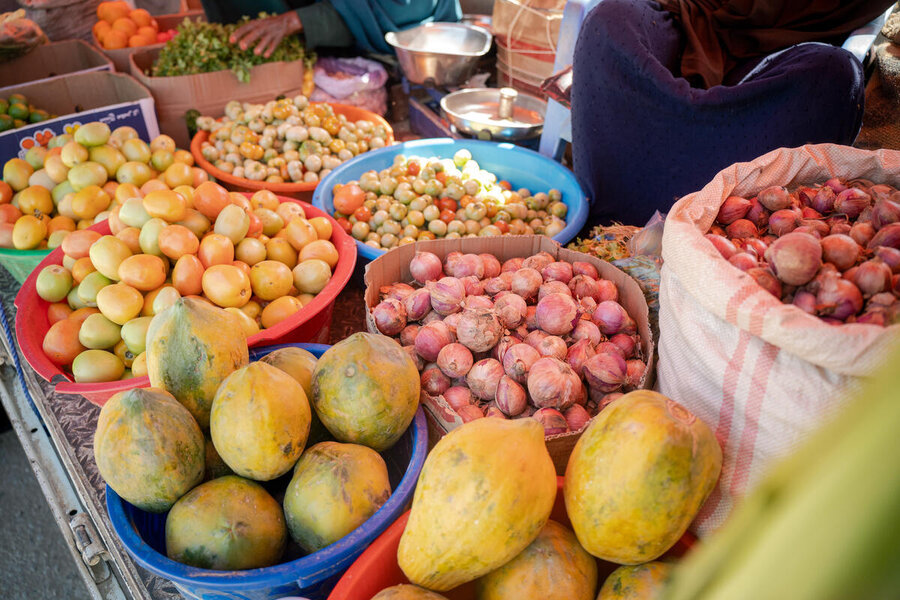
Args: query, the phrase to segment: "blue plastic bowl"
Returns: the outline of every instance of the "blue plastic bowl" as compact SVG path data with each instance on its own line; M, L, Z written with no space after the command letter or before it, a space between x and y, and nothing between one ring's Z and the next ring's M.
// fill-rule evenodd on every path
M405 142L361 154L340 165L325 177L316 188L312 200L313 205L333 216L334 212L332 189L337 184L358 180L363 173L372 170L380 171L391 166L396 155L450 158L460 149L468 149L481 168L494 173L500 179L509 181L514 189L527 188L534 193L555 188L561 192L563 201L568 207L566 227L552 239L561 244L566 244L575 238L586 222L589 210L587 200L573 173L559 163L536 152L508 143L499 143L475 140L457 140L449 138L438 138ZM386 252L356 241L359 256L372 261Z
M337 542L319 551L296 560L270 567L239 571L219 571L196 568L171 560L165 555L165 523L167 514L148 513L133 506L120 498L110 487L106 487L106 503L112 526L125 548L138 564L155 574L172 582L185 598L209 600L233 599L250 600L273 600L289 596L300 596L315 600L325 599L342 574L379 535L403 513L411 499L427 453L428 437L424 412L420 407L412 424L394 447L381 454L387 465L393 493L385 504L361 526ZM286 344L250 349L250 359L256 360L274 350L289 346L304 347L319 358L330 346L320 344Z

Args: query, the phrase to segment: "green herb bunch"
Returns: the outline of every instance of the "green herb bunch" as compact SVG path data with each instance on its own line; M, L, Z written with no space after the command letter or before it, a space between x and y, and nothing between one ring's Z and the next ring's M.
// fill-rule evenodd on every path
M225 70L231 70L241 82L248 83L250 79L250 69L257 65L270 62L305 60L308 66L315 62L315 54L306 52L304 47L298 36L286 36L277 47L269 58L254 54L253 49L244 50L229 41L231 34L239 27L251 19L244 17L238 23L226 25L185 20L177 28L178 34L162 48L152 70L152 76L163 77L187 75ZM259 18L267 17L266 13L260 13Z

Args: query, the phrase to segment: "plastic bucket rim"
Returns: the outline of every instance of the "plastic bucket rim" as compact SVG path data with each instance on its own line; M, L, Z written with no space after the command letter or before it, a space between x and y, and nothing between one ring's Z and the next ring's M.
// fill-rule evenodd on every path
M573 172L552 159L532 150L518 146L510 142L498 142L470 139L438 138L427 138L403 142L367 152L341 164L318 183L322 184L315 189L311 204L333 217L325 203L325 196L335 184L343 183L337 179L345 172L355 167L358 162L378 158L384 155L411 154L405 150L421 147L447 147L457 145L462 149L472 145L477 149L495 148L529 155L555 168L566 182L578 191L578 196L567 203L565 196L562 201L570 208L566 227L551 239L562 245L566 244L576 237L587 221L589 210L587 198ZM382 256L387 250L373 248L351 237L357 246L359 256L370 261ZM473 159L478 160L473 154Z
M410 498L427 454L427 426L423 408L419 406L406 433L411 432L412 451L409 464L396 488L382 507L354 531L322 550L289 562L273 566L241 571L220 571L191 567L168 558L149 546L137 532L132 521L125 512L125 502L107 484L106 489L106 502L108 514L114 531L130 556L139 564L153 573L177 584L188 586L207 586L221 591L249 589L295 582L302 590L316 582L336 573L350 564L404 512L407 500L400 499L408 490ZM297 564L314 558L318 561L332 560L332 563L303 578L289 572L303 566ZM366 524L374 524L373 528L358 540L349 539ZM262 581L262 579L283 576L284 581ZM166 567L180 571L189 573L179 574L168 572ZM138 553L136 549L144 550L148 556ZM358 549L350 547L353 542L359 545Z

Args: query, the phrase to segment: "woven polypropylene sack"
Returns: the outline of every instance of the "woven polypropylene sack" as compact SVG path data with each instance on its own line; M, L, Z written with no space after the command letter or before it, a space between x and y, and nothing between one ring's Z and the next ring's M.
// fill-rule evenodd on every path
M91 27L97 21L96 10L101 0L17 0L19 5L26 10L27 18L35 22L44 32L51 41L60 41L68 39L78 39L91 40Z
M721 479L692 526L702 536L721 525L737 502L753 488L773 460L790 452L815 428L837 412L865 377L870 377L900 338L900 325L885 327L862 324L830 325L792 305L784 304L758 285L751 277L728 263L705 237L726 197L733 195L748 197L771 185L793 186L824 181L832 177L863 178L900 187L900 152L887 150L867 151L831 144L821 144L773 151L751 162L736 164L722 171L700 191L681 198L668 214L664 231L660 297L658 387L663 394L678 401L711 426L724 450Z

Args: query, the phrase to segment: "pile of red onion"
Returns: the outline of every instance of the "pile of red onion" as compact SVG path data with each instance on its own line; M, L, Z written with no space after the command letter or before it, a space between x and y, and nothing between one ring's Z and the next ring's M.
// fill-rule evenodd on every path
M799 187L792 191L776 185L763 190L751 199L730 195L722 205L716 220L706 237L726 260L752 277L765 289L780 299L835 325L854 322L885 326L900 323L900 191L889 185L858 179L847 181L833 177L823 184Z
M535 418L542 423L548 436L581 430L596 413L621 394L641 385L646 366L636 324L618 302L618 290L613 282L601 278L596 268L588 262L563 263L544 251L528 258L513 258L501 263L494 255L449 253L443 263L434 253L418 252L411 262L410 271L416 285L399 283L381 288L381 302L371 310L374 323L381 333L398 339L419 366L422 389L431 396L442 396L465 422L484 417L513 418Z

